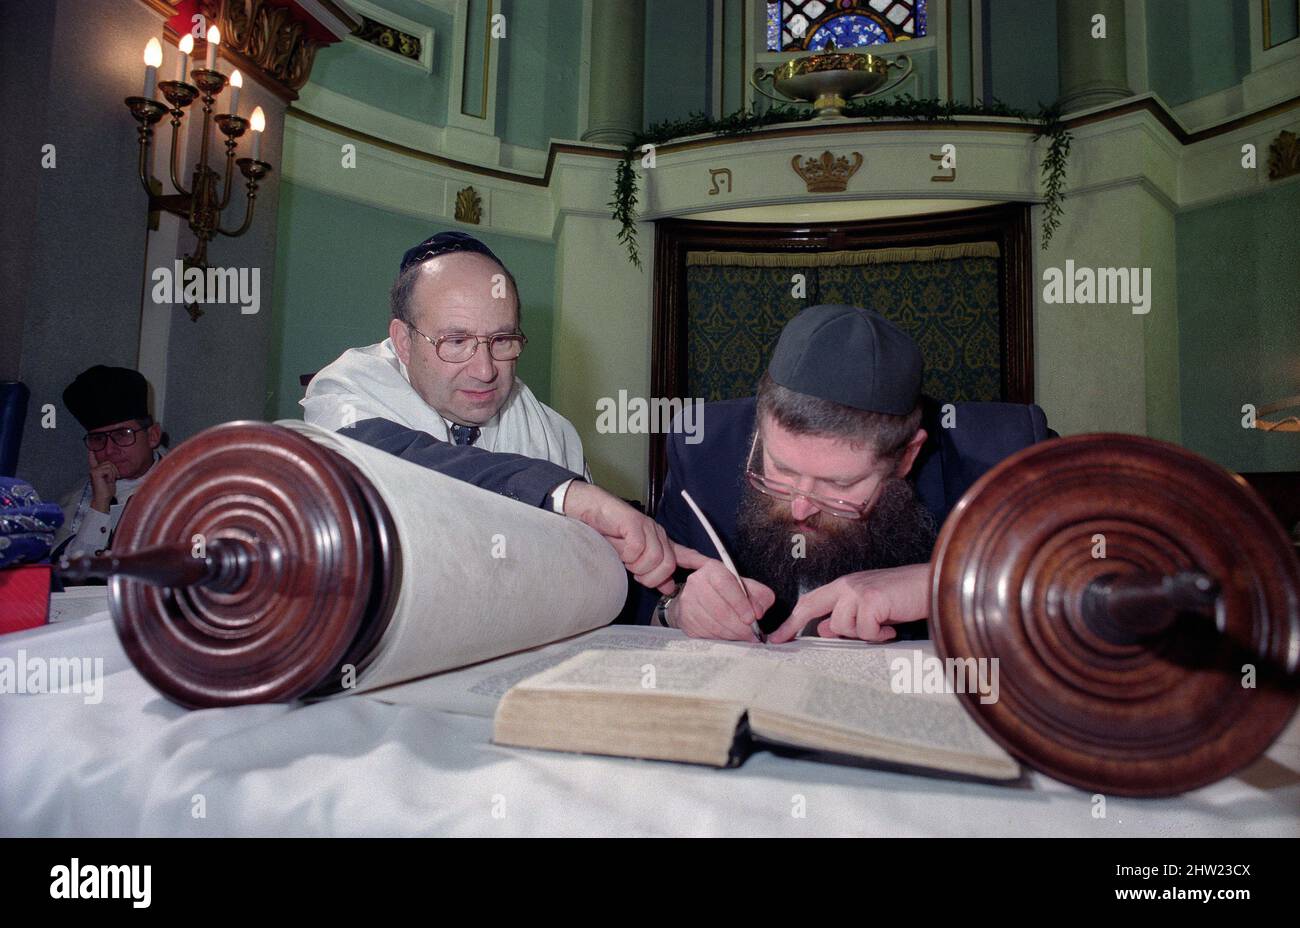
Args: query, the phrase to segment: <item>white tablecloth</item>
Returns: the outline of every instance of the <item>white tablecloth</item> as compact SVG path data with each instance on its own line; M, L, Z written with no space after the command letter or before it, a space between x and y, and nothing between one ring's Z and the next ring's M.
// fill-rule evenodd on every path
M488 711L501 684L574 648L572 642L378 693L346 696L321 703L186 711L158 695L129 665L106 612L0 638L0 658L74 657L103 658L102 701L87 694L0 694L0 835L843 835L1300 836L1300 726L1296 725L1249 771L1191 794L1168 800L1106 799L1105 818L1095 817L1091 795L1031 773L1028 788L1010 788L756 754L738 769L723 770L674 764L510 749L491 744Z

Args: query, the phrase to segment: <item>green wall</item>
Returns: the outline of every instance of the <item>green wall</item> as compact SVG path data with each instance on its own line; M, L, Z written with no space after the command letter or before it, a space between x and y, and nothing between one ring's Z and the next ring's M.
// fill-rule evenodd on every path
M508 144L547 149L552 138L575 139L577 135L578 88L581 57L583 7L581 0L549 0L545 3L512 0L504 7L508 23L507 39L496 44L501 55L497 99L497 134Z
M723 73L721 77L723 97L722 108L724 113L734 112L744 105L745 82L748 76L743 66L745 48L750 21L744 8L750 0L724 0L723 27Z
M1300 269L1294 237L1288 233L1300 211L1300 183L1292 181L1252 196L1238 198L1178 215L1176 225L1179 308L1179 346L1182 369L1182 433L1185 446L1236 471L1300 470L1300 433L1266 433L1241 428L1242 404L1264 405L1300 393Z
M646 126L662 121L683 118L693 113L709 111L711 97L710 34L711 6L699 0L645 0L645 72L643 98L643 118Z
M1265 0L1269 9L1270 45L1278 45L1296 38L1300 31L1300 4L1293 0Z
M944 52L951 54L951 68L950 81L953 89L952 100L969 103L973 100L974 92L978 87L973 86L972 61L970 34L972 27L972 0L951 0L949 6L948 25L951 35Z
M1040 104L1051 104L1059 95L1056 4L1047 0L984 0L983 21L983 45L985 57L984 100L989 103L995 98L1009 105L1034 112Z
M451 70L454 21L451 17L415 0L381 0L377 4L399 15L432 27L434 31L431 75L398 60L392 61L351 41L342 42L330 47L316 57L311 73L311 83L405 117L432 125L444 125L447 118L448 81Z
M385 339L389 316L387 296L403 251L437 231L454 226L421 221L285 182L280 187L278 254L273 301L273 336L265 417L270 418L301 418L299 374L315 372L350 347L368 345ZM550 368L553 319L555 248L553 244L500 235L458 226L480 238L509 266L519 285L523 308L522 323L530 341L518 365L519 375L545 403L550 397Z
M466 16L465 51L466 66L462 76L461 110L463 114L482 118L486 116L485 101L485 68L478 66L470 66L470 62L484 62L485 47L488 40L489 17L492 9L500 6L485 0L468 0Z
M1249 12L1246 0L1146 0L1146 20L1149 82L1151 89L1170 105L1177 105L1238 84L1250 69Z

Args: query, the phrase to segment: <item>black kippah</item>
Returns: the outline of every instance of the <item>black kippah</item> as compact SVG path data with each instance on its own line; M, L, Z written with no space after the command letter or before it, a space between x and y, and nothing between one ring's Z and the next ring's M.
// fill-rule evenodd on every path
M911 412L919 399L923 365L920 349L908 334L874 311L846 305L820 305L804 309L784 326L767 370L774 382L798 393L818 397L860 410L903 416Z
M449 231L436 234L406 251L403 256L399 269L399 275L410 267L435 257L454 252L467 252L481 254L491 259L504 268L504 264L500 260L483 242L466 233L457 231Z
M63 392L63 402L85 430L90 431L123 421L148 419L148 382L138 371L127 368L96 365L81 373Z

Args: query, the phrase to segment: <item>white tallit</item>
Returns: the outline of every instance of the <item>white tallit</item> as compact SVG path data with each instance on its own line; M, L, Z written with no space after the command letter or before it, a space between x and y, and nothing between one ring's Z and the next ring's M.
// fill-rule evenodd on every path
M301 403L305 421L335 432L347 423L380 417L450 442L448 425L439 412L427 404L410 384L407 371L395 352L390 338L378 344L348 350L314 376ZM489 451L513 453L550 461L588 478L581 440L571 422L540 401L517 376L510 395L495 417L482 427L476 446Z

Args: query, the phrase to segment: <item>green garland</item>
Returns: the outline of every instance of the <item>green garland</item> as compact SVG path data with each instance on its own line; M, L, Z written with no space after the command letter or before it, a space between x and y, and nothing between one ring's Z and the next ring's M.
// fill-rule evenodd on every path
M1036 116L997 102L974 105L932 99L917 99L905 95L890 99L869 99L851 103L842 110L849 118L894 118L926 123L951 123L959 116L984 116L1019 119L1039 126L1034 141L1047 137L1050 141L1041 166L1046 193L1042 226L1042 246L1046 248L1060 223L1066 169L1072 136L1061 121L1058 106L1042 107ZM625 148L617 167L614 199L608 204L613 210L612 218L619 223L618 241L626 247L631 263L641 267L636 233L637 177L633 164L644 145L660 145L676 139L704 134L722 137L740 137L769 125L806 121L815 117L814 111L791 107L775 106L761 114L742 109L717 120L696 112L685 119L661 122L634 136Z
M1040 128L1034 137L1035 141L1046 137L1050 139L1041 167L1046 193L1042 225L1042 248L1047 247L1060 223L1066 167L1071 146L1072 136L1061 121L1059 103L1043 109L1039 115Z

